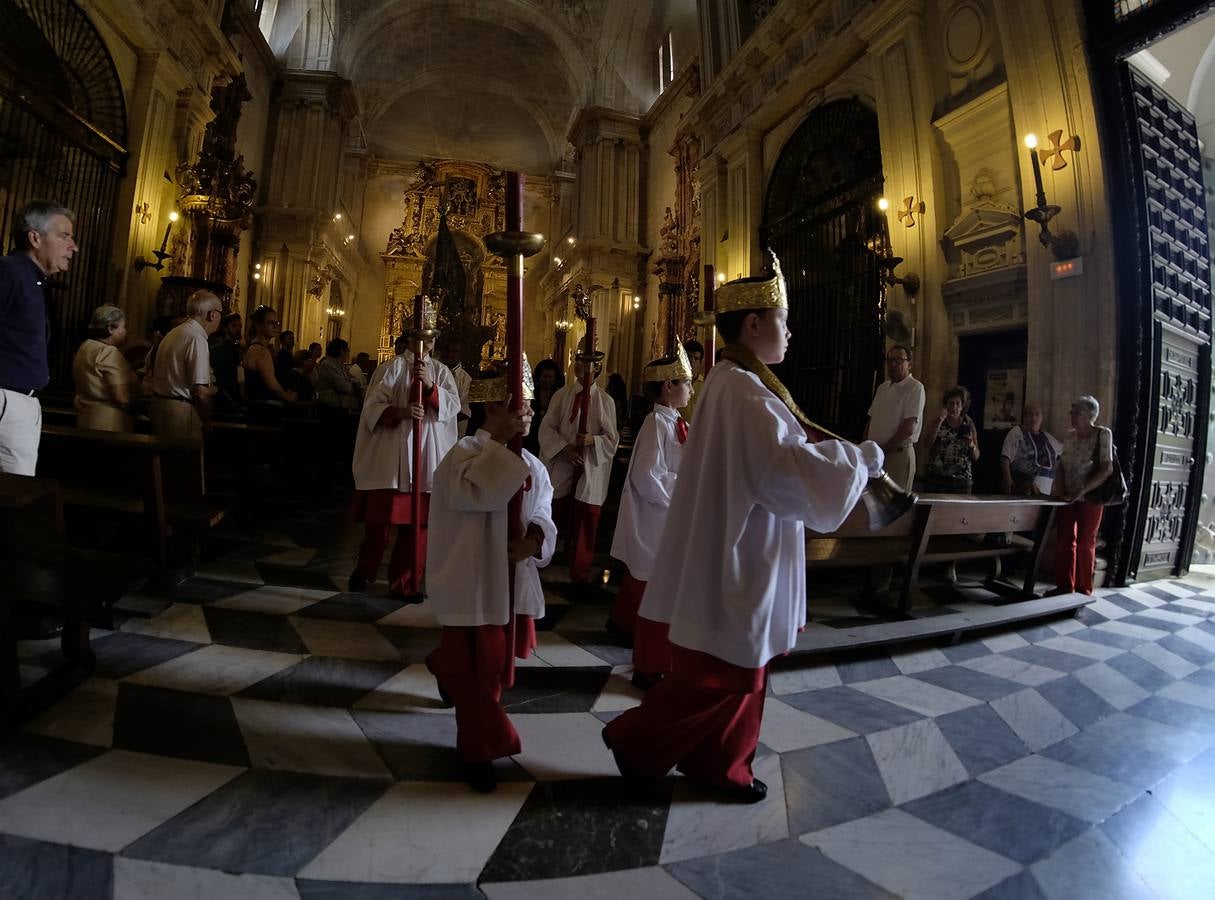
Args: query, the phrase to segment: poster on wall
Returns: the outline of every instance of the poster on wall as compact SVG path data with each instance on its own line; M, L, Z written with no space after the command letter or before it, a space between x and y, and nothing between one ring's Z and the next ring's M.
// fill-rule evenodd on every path
M1008 429L1019 422L1021 408L1024 401L1024 391L1025 369L1001 369L988 371L984 410L984 429Z

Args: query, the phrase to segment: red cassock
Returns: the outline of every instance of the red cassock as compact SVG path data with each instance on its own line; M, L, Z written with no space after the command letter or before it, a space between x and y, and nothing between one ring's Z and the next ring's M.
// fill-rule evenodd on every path
M700 782L724 788L749 787L754 779L751 767L760 733L768 667L746 668L733 665L702 652L671 645L671 674L649 689L642 706L626 711L606 726L604 733L607 743L642 773L661 778L673 767Z

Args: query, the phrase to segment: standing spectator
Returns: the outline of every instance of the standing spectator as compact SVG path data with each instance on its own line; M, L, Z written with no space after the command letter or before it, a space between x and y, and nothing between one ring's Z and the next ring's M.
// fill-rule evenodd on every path
M246 397L248 401L247 413L252 422L263 424L277 423L282 417L286 404L296 401L296 395L282 386L276 375L272 347L280 321L275 311L270 306L259 306L250 316L250 341L244 359Z
M48 201L33 201L18 212L14 225L16 251L0 260L0 319L4 323L0 331L0 472L31 476L35 474L41 430L42 412L36 393L49 383L47 316L44 283L48 277L66 271L77 248L73 236L74 214L64 206Z
M347 414L357 414L360 407L359 399L360 391L359 383L351 372L349 344L345 340L338 338L328 342L325 356L317 366L317 400L325 407L342 411Z
M629 400L627 387L622 376L618 373L611 373L607 381L606 392L612 400L615 408L617 431L623 429L628 423L628 416Z
M1012 427L1007 434L1003 443L1001 457L1001 488L1003 493L1024 496L1044 495L1048 496L1052 493L1057 458L1063 446L1055 437L1041 430L1043 413L1040 405L1031 403L1024 407L1021 425Z
M348 368L349 373L359 386L359 393L360 401L367 387L370 367L370 357L368 353L364 352L360 352L355 358L353 363Z
M929 447L924 485L925 490L943 493L971 493L973 484L973 463L978 460L980 454L974 421L963 411L969 404L969 393L963 386L954 386L943 395L943 407L937 417L929 424L923 440Z
M916 464L914 446L920 436L925 402L925 391L923 385L911 375L911 350L905 345L895 344L888 350L885 358L887 379L878 386L868 413L869 417L864 436L875 441L884 450L887 472L894 481L906 490L910 490L916 473Z
M452 337L443 342L440 351L440 359L450 370L455 380L460 400L460 411L457 418L458 428L458 437L465 436L471 411L468 399L472 378L463 366L464 342L458 337Z
M243 349L240 344L242 332L242 319L239 313L231 313L222 319L210 352L210 361L214 373L217 391L216 403L227 411L234 412L242 408L241 388L239 372Z
M1093 396L1083 395L1070 405L1071 429L1063 441L1053 495L1070 503L1057 511L1057 541L1054 549L1056 569L1056 594L1076 592L1092 595L1097 531L1100 527L1104 506L1086 499L1087 493L1104 483L1113 473L1113 443L1111 429L1095 426L1101 406Z
M539 362L533 371L534 397L530 402L533 413L533 423L528 433L524 438L524 447L534 455L539 456L539 429L554 394L565 385L564 375L556 362L549 357Z
M150 411L153 428L156 434L163 437L201 439L203 432L209 428L213 393L208 340L218 327L222 314L222 302L213 292L198 289L187 300L185 320L166 335L158 348L152 379L153 396Z
M127 339L126 319L122 310L114 306L100 306L93 312L87 338L78 350L73 361L73 378L76 389L77 426L84 429L107 431L134 431L134 421L130 406L137 393L138 378L120 350Z
M295 342L295 335L291 330L282 331L279 337L279 348L274 362L275 374L281 383L285 377L295 366L294 356Z
M324 351L322 345L318 342L314 342L309 345L308 350L309 355L315 364L319 364L324 355Z
M693 374L691 398L680 413L686 422L691 423L700 392L704 383L704 349L702 344L694 339L685 342L683 346L691 365Z

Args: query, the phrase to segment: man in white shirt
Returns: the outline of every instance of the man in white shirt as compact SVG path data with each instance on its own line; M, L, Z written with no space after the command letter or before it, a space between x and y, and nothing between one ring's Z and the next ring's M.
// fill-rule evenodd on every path
M868 412L869 418L864 438L875 442L884 450L886 471L894 481L906 490L911 490L916 470L914 445L920 436L925 402L924 386L910 374L912 354L910 348L900 344L890 346L885 358L887 379L878 387Z
M209 425L213 390L208 338L217 330L223 314L221 301L213 292L200 290L193 293L187 300L185 321L168 332L158 347L152 378L153 397L150 406L150 417L157 436L201 440L204 431Z

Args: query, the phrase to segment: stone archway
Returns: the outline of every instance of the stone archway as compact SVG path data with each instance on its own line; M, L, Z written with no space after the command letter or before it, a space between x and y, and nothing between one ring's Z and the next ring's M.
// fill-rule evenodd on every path
M76 216L75 231L79 248L69 273L50 282L52 328L50 354L52 386L70 389L70 364L94 306L116 299L107 295L107 278L118 184L125 170L127 131L125 102L118 74L106 45L84 11L71 0L1 0L0 5L0 55L12 76L0 79L0 237L6 249L14 243L11 231L15 211L32 199L52 199L74 210Z

